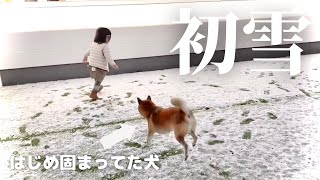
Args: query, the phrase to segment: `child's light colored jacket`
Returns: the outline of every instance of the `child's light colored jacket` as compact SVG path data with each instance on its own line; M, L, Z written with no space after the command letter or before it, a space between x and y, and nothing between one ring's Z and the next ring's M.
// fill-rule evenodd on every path
M112 64L110 65L115 65L116 63L112 60L109 48L109 45L105 43L100 44L93 42L85 54L86 57L88 57L88 61L90 66L102 69L108 71L109 71L109 68L108 63Z

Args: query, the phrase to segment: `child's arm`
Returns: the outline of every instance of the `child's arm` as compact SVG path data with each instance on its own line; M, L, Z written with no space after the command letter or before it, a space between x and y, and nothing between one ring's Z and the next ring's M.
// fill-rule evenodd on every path
M112 58L111 55L109 48L109 47L110 46L106 45L103 50L104 55L107 62L110 63L111 66L115 69L119 69L119 68Z
M84 55L83 62L84 63L88 63L88 57L90 53L89 49L88 48Z

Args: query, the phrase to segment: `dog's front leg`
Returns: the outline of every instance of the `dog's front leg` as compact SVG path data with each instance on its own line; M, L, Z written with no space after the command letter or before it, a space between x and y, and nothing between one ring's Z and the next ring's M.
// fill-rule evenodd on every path
M155 132L154 129L153 123L149 121L148 122L148 132L147 137L146 146L149 146Z
M148 128L148 132L146 145L149 146L154 134L154 131L153 131L149 129Z
M146 144L142 147L145 148L149 147L151 141L154 134L154 132L152 132L148 131L147 139Z

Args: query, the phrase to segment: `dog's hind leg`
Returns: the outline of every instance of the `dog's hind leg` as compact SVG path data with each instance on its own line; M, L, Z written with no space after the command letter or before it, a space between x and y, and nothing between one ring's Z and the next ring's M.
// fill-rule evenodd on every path
M197 137L194 131L195 130L191 130L190 135L192 136L193 140L192 145L195 146L198 138Z
M184 136L178 135L176 133L176 138L179 143L184 146L185 156L185 160L187 160L188 156L188 146L184 139Z
M191 119L190 124L191 124L190 135L192 136L193 140L192 145L195 146L197 142L198 137L197 137L195 133L197 124L194 116L192 112L191 113L191 117L190 121Z

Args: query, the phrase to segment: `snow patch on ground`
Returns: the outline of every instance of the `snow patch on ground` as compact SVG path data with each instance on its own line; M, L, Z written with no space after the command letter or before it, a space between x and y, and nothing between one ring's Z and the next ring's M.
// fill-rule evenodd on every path
M93 85L92 79L88 78L30 84L0 88L0 150L1 154L0 179L19 179L20 177L28 179L163 179L301 179L319 179L320 153L320 66L319 55L303 56L302 66L303 72L295 77L290 77L288 73L278 72L251 72L252 68L288 68L290 64L282 62L276 63L238 62L228 74L219 75L216 66L208 66L201 72L193 76L178 76L178 69L145 72L108 76L103 83L105 87L99 95L102 99L92 103L87 96ZM186 138L190 148L190 158L184 162L182 147L176 142L173 134L155 136L150 146L145 148L147 124L137 111L137 97L145 99L149 94L157 105L165 107L170 106L170 97L177 96L184 98L194 111L198 124L197 134L200 139L195 147L191 146L191 137ZM70 154L79 156L90 155L95 159L103 158L110 160L106 170L93 169L84 171L34 170L17 171L8 169L8 157L13 154L25 156L32 155L57 155ZM160 169L121 171L114 168L110 156L118 155L146 157L152 154L157 154L162 157L159 163ZM99 139L119 128L123 123L137 126L130 145L125 141L119 143L111 149L104 150ZM98 165L93 163L93 168Z

